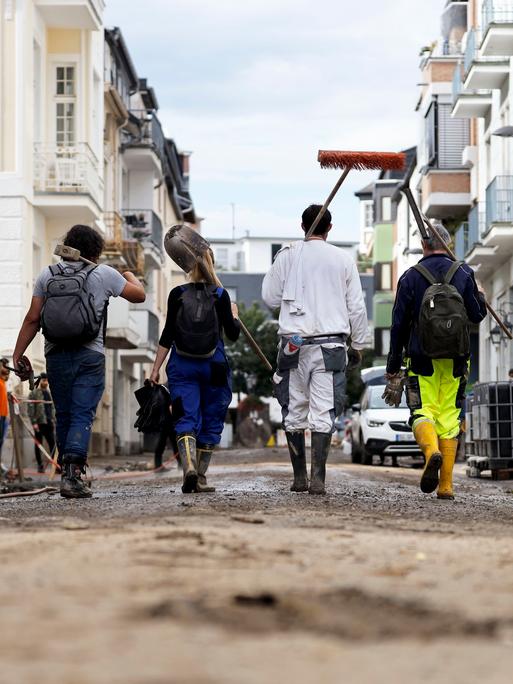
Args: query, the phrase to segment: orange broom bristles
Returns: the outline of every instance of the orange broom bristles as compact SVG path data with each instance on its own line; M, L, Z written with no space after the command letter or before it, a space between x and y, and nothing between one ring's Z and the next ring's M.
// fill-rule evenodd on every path
M336 151L320 150L318 154L318 160L322 168L369 170L402 170L405 168L406 158L404 153L374 152Z

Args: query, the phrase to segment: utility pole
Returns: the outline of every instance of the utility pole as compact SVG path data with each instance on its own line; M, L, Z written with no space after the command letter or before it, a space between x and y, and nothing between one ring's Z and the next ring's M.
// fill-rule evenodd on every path
M235 203L229 203L231 204L232 212L232 239L235 240L235 228L236 230L235 221L235 207L236 207Z

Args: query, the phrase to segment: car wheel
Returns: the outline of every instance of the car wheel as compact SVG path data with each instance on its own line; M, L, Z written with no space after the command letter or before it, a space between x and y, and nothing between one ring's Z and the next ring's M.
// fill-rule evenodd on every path
M372 453L365 448L364 447L362 458L362 464L365 465L373 465L373 453Z
M355 443L355 442L351 434L351 441L350 439L351 447L351 462L354 464L361 464L362 460L362 454L361 445Z

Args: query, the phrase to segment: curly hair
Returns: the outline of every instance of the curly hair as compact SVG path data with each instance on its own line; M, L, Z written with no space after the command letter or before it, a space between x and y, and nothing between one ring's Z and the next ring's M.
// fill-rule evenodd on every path
M90 260L95 261L101 256L105 245L104 239L97 230L88 226L78 224L69 229L64 239L64 245L74 248L79 250L82 257Z

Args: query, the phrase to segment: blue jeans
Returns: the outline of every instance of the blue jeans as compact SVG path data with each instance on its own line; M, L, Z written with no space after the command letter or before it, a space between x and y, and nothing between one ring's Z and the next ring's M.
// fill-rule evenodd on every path
M231 384L231 374L222 343L220 343L212 359L197 359L180 356L173 347L167 367L168 382L172 403L172 413L177 435L189 433L195 435L199 444L206 445L217 445L220 441L226 414L232 397Z
M0 454L1 456L2 447L7 433L8 425L8 417L2 416L0 416Z
M47 356L47 372L56 412L56 436L59 455L63 463L86 464L92 426L98 404L102 396L105 385L105 358L103 354L86 348L75 351L56 352Z

